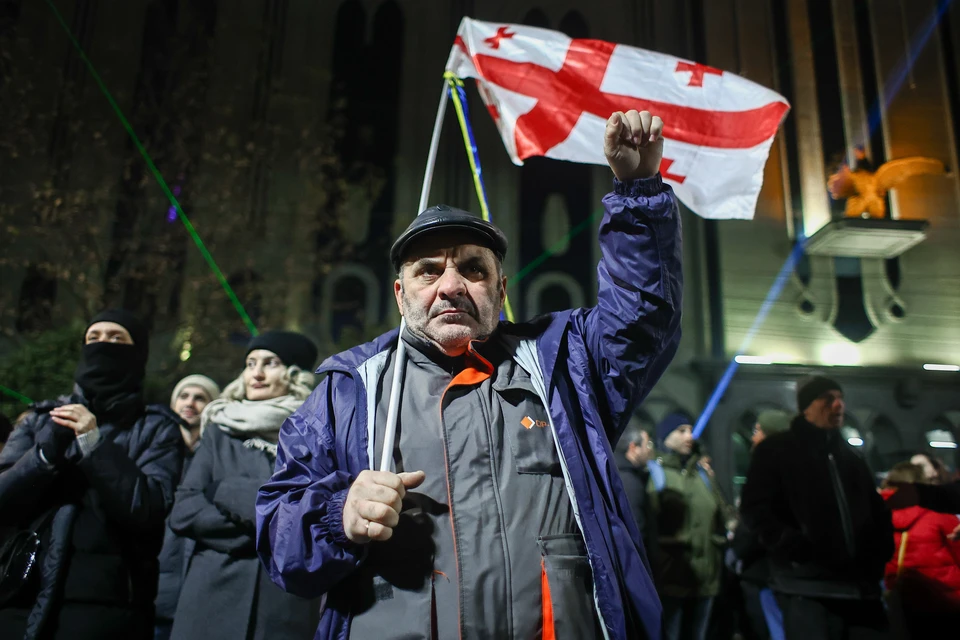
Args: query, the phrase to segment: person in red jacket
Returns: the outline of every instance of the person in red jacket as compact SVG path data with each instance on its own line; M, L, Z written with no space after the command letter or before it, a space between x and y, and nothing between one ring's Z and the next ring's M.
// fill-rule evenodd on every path
M939 513L917 506L893 509L895 551L885 570L885 584L888 590L896 590L900 596L904 623L913 638L927 638L938 629L946 629L960 621L960 541L953 540L952 533L959 523L956 515ZM886 478L882 494L886 500L895 493L897 483L924 483L924 473L922 468L909 462L902 462L893 467Z

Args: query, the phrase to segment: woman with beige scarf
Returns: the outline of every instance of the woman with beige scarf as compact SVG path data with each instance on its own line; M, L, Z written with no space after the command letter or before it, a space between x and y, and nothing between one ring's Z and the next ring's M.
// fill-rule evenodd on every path
M171 634L172 640L217 640L281 638L312 638L320 616L320 601L299 598L276 587L262 569L255 551L255 505L258 489L273 473L280 426L309 396L314 380L311 372L317 357L316 345L299 333L275 331L255 337L248 343L245 368L241 375L225 388L221 398L208 404L202 412L200 446L177 494L169 524L174 531L196 541L182 587Z

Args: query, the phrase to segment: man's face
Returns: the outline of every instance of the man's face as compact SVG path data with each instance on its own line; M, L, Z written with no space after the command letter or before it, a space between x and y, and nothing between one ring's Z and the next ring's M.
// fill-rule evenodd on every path
M810 404L804 411L804 417L810 423L819 428L828 429L837 429L843 425L845 409L844 397L841 391L832 390L823 394Z
M752 434L751 441L753 447L755 447L761 443L766 437L759 422L755 424Z
M453 231L433 233L419 240L409 248L398 279L395 284L396 301L410 332L431 342L447 355L460 355L465 352L471 340L487 338L496 329L505 295L506 278L501 275L496 255L489 249L472 243L474 236Z
M85 345L97 342L107 342L121 344L132 345L133 341L127 329L118 323L104 321L93 324L87 329L84 340Z
M689 455L692 451L694 440L692 433L692 425L682 425L670 433L664 440L664 445L669 449L681 455Z
M631 442L628 448L627 458L634 466L639 467L645 466L652 457L653 450L649 435L645 430L640 432L639 440L635 442Z
M209 397L204 389L198 386L186 386L181 390L179 394L175 399L172 408L192 429L199 427L200 423L200 415L203 409L210 401Z

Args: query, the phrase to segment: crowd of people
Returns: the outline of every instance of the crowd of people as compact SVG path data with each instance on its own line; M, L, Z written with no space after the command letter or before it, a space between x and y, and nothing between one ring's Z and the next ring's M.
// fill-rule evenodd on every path
M753 431L753 458L737 510L714 487L713 476L691 436L691 418L671 413L656 426L654 439L636 423L618 444L619 465L647 551L664 611L664 639L729 638L736 634L745 639L822 638L926 638L960 623L960 498L943 463L935 456L921 452L892 467L880 488L861 456L841 436L845 407L842 389L836 381L820 376L799 382L797 415L775 410L760 412ZM723 602L725 611L711 613L715 602Z
M797 415L766 411L757 418L753 459L738 509L725 498L687 415L672 412L650 434L634 421L634 409L654 386L678 348L683 290L679 210L672 192L659 176L663 122L646 111L611 114L602 145L615 179L599 229L598 304L515 324L499 322L507 289L502 265L509 243L497 226L443 204L421 213L391 246L396 302L405 326L318 363L315 343L299 333L272 330L250 339L237 377L222 389L208 376L190 375L174 386L168 406L145 404L143 393L149 342L145 326L129 312L112 309L93 318L85 331L72 394L33 405L16 424L0 454L0 640L143 640L445 638L617 639L820 638L926 637L929 628L954 620L960 586L960 556L955 539L960 489L930 490L946 474L935 459L919 456L893 469L881 494L863 460L839 437L845 409L841 385L818 376L799 384ZM721 622L739 608L740 625Z
M141 322L128 312L113 309L96 316L85 331L73 394L33 405L10 434L0 456L0 521L14 550L3 555L27 578L15 583L18 572L5 567L0 597L0 638L224 638L311 637L319 619L320 602L287 594L268 579L255 553L255 504L258 488L273 474L279 425L300 406L312 390L317 348L305 335L281 331L267 332L249 341L241 374L222 391L209 376L189 375L176 384L168 406L145 404L142 393L149 337Z

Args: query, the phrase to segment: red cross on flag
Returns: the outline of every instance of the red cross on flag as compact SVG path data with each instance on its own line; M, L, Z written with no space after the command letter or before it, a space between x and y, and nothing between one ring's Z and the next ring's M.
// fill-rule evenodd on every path
M483 100L494 119L510 157L518 165L531 156L606 165L601 145L606 118L615 111L647 110L663 118L665 142L661 173L688 207L705 218L752 218L762 183L763 169L774 137L789 108L787 101L775 92L736 75L668 55L598 40L572 39L558 32L533 27L482 22L464 17L445 69L458 76L475 78Z

